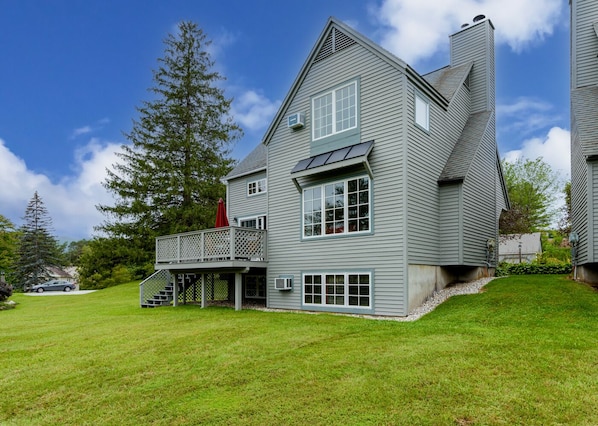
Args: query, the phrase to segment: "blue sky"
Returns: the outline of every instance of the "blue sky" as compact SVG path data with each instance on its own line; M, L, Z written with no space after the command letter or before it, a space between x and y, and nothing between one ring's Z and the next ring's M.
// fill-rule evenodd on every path
M479 13L490 17L496 29L498 145L503 158L542 157L567 180L569 175L569 2L558 0L320 0L285 1L265 0L246 1L142 0L56 0L49 2L34 0L0 0L0 42L3 58L0 73L0 213L20 227L27 203L37 189L53 220L55 234L60 238L76 239L92 237L92 228L104 219L95 209L96 203L111 204L112 198L102 187L106 168L116 161L115 152L126 142L122 132L128 132L142 102L150 98L147 89L153 86L152 73L164 51L163 41L183 19L196 22L213 42L210 50L218 71L227 78L223 85L227 96L234 98L232 113L246 134L234 147L233 156L239 160L257 145L330 16L335 16L403 59L423 74L448 64L448 36Z

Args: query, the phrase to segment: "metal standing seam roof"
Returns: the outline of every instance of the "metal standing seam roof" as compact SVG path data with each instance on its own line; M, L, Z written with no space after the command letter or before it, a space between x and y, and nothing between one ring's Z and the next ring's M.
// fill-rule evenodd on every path
M374 141L365 142L342 148L324 153L300 160L291 171L291 174L300 172L344 161L367 156L372 148Z
M439 183L443 183L464 180L469 170L492 115L491 110L473 114L469 118L438 180Z
M598 112L598 86L590 86L577 89L571 91L571 100L572 114L576 124L582 151L585 156L598 156L598 120L596 119Z
M224 178L227 180L246 175L250 173L266 169L267 163L267 148L264 144L260 143Z

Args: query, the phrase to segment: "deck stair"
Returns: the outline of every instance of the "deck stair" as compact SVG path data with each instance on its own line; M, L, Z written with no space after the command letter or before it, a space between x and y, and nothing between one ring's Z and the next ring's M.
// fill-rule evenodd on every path
M170 306L174 298L174 293L173 276L168 271L162 270L156 272L145 280L140 285L140 306L143 308L150 308L162 306ZM197 278L197 274L177 274L177 284L179 289L179 293L185 292ZM181 296L179 294L179 302Z
M141 307L148 307L169 306L174 298L174 288L172 284L170 284L156 294L154 294L151 298L147 299L145 303L141 303Z
M155 272L155 273L140 283L140 306L143 308L151 308L161 306L166 306L170 305L174 297L174 288L172 276L167 270L161 270Z

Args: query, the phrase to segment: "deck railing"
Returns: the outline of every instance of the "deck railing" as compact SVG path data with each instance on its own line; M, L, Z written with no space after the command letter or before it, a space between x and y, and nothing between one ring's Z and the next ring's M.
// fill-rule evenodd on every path
M266 231L248 228L236 227L227 227L163 236L156 238L156 263L189 263L223 261L240 259L256 261L267 261Z

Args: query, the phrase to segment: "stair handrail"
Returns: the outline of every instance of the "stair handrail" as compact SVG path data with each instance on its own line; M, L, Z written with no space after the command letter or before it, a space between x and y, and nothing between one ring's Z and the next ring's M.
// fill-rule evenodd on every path
M161 290L164 290L167 286L171 284L172 280L170 272L167 270L158 270L151 275L145 279L139 284L140 290L140 307L147 303L147 300L157 293Z

